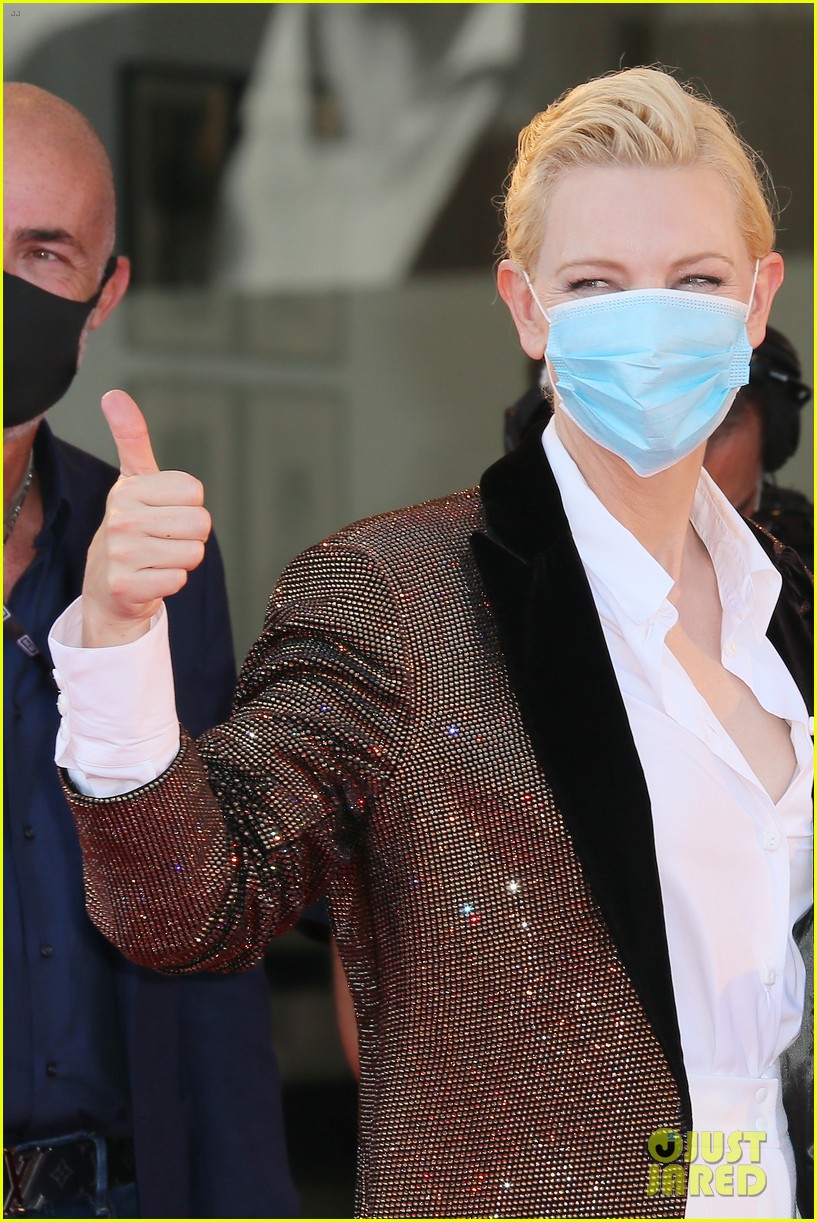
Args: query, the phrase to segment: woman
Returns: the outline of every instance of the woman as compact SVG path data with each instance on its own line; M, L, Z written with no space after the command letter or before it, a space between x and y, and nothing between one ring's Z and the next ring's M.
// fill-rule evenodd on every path
M355 1002L361 1045L360 1213L383 1216L792 1216L794 1172L780 1092L779 1058L800 1029L805 973L791 931L808 907L809 716L799 686L810 672L806 576L794 557L749 531L700 469L704 445L743 381L783 273L754 163L720 112L659 71L638 68L582 85L537 117L523 135L506 205L507 254L497 277L527 355L548 360L556 390L555 420L544 435L490 468L478 489L351 526L292 563L274 592L264 633L246 660L231 721L193 745L155 708L162 597L181 584L207 530L190 477L157 472L136 406L117 392L106 403L124 474L90 555L83 604L54 629L66 714L57 758L88 793L121 791L170 768L149 786L112 801L73 794L94 920L129 956L168 971L244 967L325 888ZM149 675L150 729L129 699L130 728L110 728L121 699ZM67 675L76 661L101 673L95 695ZM105 730L83 729L81 703L105 709ZM127 751L98 748L93 739L143 740Z

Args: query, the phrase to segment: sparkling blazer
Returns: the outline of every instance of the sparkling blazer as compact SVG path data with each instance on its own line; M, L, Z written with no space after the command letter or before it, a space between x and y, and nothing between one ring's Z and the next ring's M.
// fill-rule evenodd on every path
M690 1105L674 1001L647 789L595 607L546 458L537 438L490 468L479 488L352 525L293 561L272 595L264 630L243 667L231 720L194 743L185 737L175 764L154 783L123 798L100 801L71 795L84 852L89 910L104 933L138 963L173 972L244 967L317 896L326 889L359 1023L361 1071L358 1211L382 1217L683 1216L684 1195L651 1195L648 1138L659 1127L690 1128ZM769 634L802 687L810 681L810 584L798 560L764 537L785 578Z

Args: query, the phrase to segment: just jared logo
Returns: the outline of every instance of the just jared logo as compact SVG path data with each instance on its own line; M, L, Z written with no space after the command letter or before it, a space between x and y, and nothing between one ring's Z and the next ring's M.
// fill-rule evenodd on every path
M739 1130L728 1133L713 1131L690 1131L685 1138L678 1130L664 1128L653 1131L646 1145L653 1163L649 1166L647 1196L709 1196L753 1197L759 1195L766 1186L766 1176L760 1164L761 1146L768 1136L764 1132Z

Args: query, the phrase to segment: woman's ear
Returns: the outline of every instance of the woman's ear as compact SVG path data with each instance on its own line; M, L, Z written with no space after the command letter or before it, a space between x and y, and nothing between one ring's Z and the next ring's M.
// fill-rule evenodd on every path
M499 265L497 273L497 284L500 295L507 305L516 326L521 346L526 355L534 360L541 360L544 355L549 327L547 322L535 301L531 290L516 263L509 259L503 259Z
M751 310L747 319L747 330L752 348L758 347L765 337L766 327L774 298L784 279L784 264L781 254L772 252L761 259Z

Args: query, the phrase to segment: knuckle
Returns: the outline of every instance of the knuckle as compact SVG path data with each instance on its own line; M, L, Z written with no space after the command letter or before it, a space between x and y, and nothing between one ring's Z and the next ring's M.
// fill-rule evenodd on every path
M121 537L129 528L128 515L117 510L109 515L107 523L107 530L110 538L115 541Z
M139 528L139 507L130 501L126 501L113 507L109 511L107 521L107 529L112 536L120 536L128 534Z
M129 597L130 591L130 584L123 574L113 574L109 577L108 586L110 595L117 601L124 601Z
M127 564L130 553L130 535L124 528L118 527L111 531L107 540L107 556L110 564L123 566Z
M189 473L183 472L177 473L178 485L185 502L191 505L203 505L204 499L204 487L201 481Z
M186 568L181 568L168 574L168 593L176 593L187 583L188 577L188 573Z

